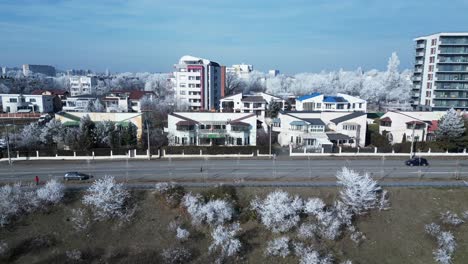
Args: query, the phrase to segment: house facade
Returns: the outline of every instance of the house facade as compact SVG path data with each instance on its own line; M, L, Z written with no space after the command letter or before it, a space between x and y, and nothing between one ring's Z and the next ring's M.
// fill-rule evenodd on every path
M54 96L50 95L37 95L15 94L0 94L1 99L2 103L1 102L3 112L8 113L54 113Z
M228 146L256 146L256 134L257 130L256 125L257 119L254 113L226 113L204 112L175 112L168 115L168 125L167 129L169 141L169 145L177 146L182 145L209 146L217 145Z
M141 112L141 108L143 100L151 100L149 101L155 100L156 96L154 92L148 91L111 91L105 95L102 99L107 112Z
M69 77L70 87L70 95L73 96L88 95L95 94L96 92L97 81L97 77L95 76L71 76Z
M297 111L324 111L347 112L357 111L366 112L367 110L367 101L359 98L344 94L339 93L335 96L330 96L324 95L320 93L311 93L313 94L306 95L296 98L296 107L295 105Z
M447 112L443 111L427 112L429 111L411 111L407 112L393 111L389 111L383 115L380 119L379 134L388 136L387 138L391 144L400 143L404 141L430 141L434 139L434 133L437 128L438 120Z
M253 113L263 122L265 118L265 114L271 102L275 102L279 104L281 109L284 110L285 106L285 101L281 98L265 93L261 93L247 94L240 93L225 97L220 100L220 112L250 113Z
M66 112L87 112L90 104L94 104L95 101L98 100L95 96L87 95L82 95L80 96L75 96L66 98L68 99L63 100L63 105L62 110Z

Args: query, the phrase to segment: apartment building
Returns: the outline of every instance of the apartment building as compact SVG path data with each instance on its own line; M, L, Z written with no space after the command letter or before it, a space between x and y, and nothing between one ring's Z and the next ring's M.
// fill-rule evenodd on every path
M54 95L40 95L18 94L0 94L1 99L2 103L1 102L3 112L8 113L54 113Z
M345 112L358 111L367 112L367 101L359 98L344 94L339 93L335 96L330 96L319 93L311 93L313 94L306 95L296 98L296 102L295 109L298 111L328 111Z
M185 145L208 146L218 145L229 146L240 146L245 145L256 146L256 124L257 120L254 114L248 113L227 113L205 112L175 112L168 115L168 127L164 130L168 131L169 145Z
M24 76L28 76L34 73L39 74L43 74L50 77L55 77L56 75L56 71L55 67L47 65L39 65L26 64L22 65L23 70L23 74Z
M176 100L180 103L187 103L191 110L195 110L200 111L218 109L219 107L219 100L224 96L225 82L225 67L216 62L201 58L200 58L187 55L180 58L179 63L174 65L175 70L173 74L174 75L175 95Z
M415 63L413 81L413 88L411 94L413 110L422 110L443 111L452 108L464 110L468 109L468 32L463 33L441 33L420 37L415 39Z
M69 97L62 101L63 105L62 110L66 112L87 112L89 108L90 105L95 103L96 100L98 100L95 96L89 95L81 95L79 96L75 96Z
M88 95L97 93L96 92L97 80L97 76L71 76L69 77L70 85L70 95L73 96Z

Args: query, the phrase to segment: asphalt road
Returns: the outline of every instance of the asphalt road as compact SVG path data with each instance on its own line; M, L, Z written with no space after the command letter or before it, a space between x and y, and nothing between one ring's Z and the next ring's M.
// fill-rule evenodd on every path
M426 180L431 181L448 181L458 177L464 180L468 180L468 160L458 160L454 159L448 160L434 158L429 160L431 166L425 167L408 167L404 165L404 158L398 160L366 159L353 160L339 159L266 160L248 159L220 159L184 160L179 159L143 161L126 160L122 161L38 161L18 162L11 165L0 163L0 182L24 181L32 181L37 174L43 180L54 177L61 178L67 171L77 171L93 175L97 178L107 175L111 175L121 180L130 183L141 183L157 181L176 181L189 183L218 182L228 183L267 182L329 182L334 181L335 174L341 167L345 166L361 172L367 172L373 177L382 181L396 181L401 182Z

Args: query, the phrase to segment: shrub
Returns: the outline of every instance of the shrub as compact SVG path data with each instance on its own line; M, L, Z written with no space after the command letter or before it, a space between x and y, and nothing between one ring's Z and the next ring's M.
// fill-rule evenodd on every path
M90 206L93 211L96 218L98 219L121 218L125 216L125 206L128 199L130 195L128 191L124 189L123 184L116 183L115 178L107 176L105 178L96 180L88 189L82 200L83 204Z
M90 221L90 220L84 209L78 208L80 209L72 209L71 212L72 216L70 218L71 223L72 223L75 230L77 231L81 231L85 230L89 227Z
M333 262L333 257L330 255L321 256L319 252L315 250L311 247L306 247L301 243L296 243L295 246L295 252L297 257L298 255L299 259L299 263L302 264L332 264Z
M447 264L452 263L452 256L456 248L457 244L452 233L448 231L442 231L439 225L435 224L436 223L432 223L425 226L425 232L437 239L438 248L433 251L434 258L438 263Z
M195 195L189 194L185 195L182 202L187 209L192 218L192 223L197 224L206 223L210 225L219 225L223 224L227 221L231 221L234 211L232 205L226 201L222 200L214 200L203 203L200 195Z
M458 226L464 223L464 222L457 214L450 211L448 211L444 213L441 213L441 221L445 224L449 224L454 226Z
M217 226L212 232L211 234L213 241L209 248L209 251L212 252L220 248L222 258L226 257L230 257L235 255L240 252L241 244L240 240L236 238L237 234L241 229L239 223L235 223L227 227L221 225Z
M187 240L190 234L191 233L187 230L179 227L177 227L176 232L176 238L179 240L183 241Z
M52 179L45 184L45 186L37 190L37 195L39 199L40 200L46 203L51 204L56 204L61 201L64 195L64 190L65 188L63 184L54 179Z
M168 205L172 207L177 207L180 203L182 199L185 194L185 191L183 187L175 183L170 183L162 182L164 183L159 183L155 185L155 192L163 197Z
M183 264L188 262L191 260L192 254L189 249L188 249L184 247L172 247L174 248L169 248L164 250L161 255L164 261L164 263L171 264Z
M298 237L302 239L309 239L315 237L315 234L317 230L317 225L308 223L304 223L299 227L298 232Z
M290 251L289 247L289 243L290 239L288 237L284 236L280 237L268 242L267 247L265 253L265 255L270 256L280 256L284 258L289 255Z
M267 195L267 196L263 201L257 198L251 202L251 208L256 211L261 218L261 222L269 229L276 233L287 231L296 226L300 219L299 215L303 208L303 201L299 196L291 197L288 193L281 190L277 190Z

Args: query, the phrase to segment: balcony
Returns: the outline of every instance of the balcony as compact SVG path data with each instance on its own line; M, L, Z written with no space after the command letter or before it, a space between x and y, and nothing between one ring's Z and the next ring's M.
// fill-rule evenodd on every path
M416 52L416 57L423 57L425 55L424 52Z
M424 61L422 60L416 60L415 64L418 65L423 65Z
M413 85L413 89L416 90L418 90L422 88L422 86L420 85Z
M417 68L413 71L416 73L422 73L422 68Z
M425 43L419 43L421 44L417 44L416 47L418 49L426 48L425 47Z
M415 81L421 81L422 79L422 77L420 76L413 76L412 80Z

